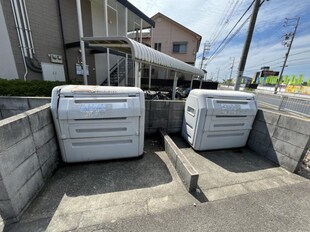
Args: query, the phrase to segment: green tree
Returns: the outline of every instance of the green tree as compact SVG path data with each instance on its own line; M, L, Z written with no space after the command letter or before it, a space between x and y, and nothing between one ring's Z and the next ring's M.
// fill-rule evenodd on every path
M284 84L288 85L288 84L290 81L290 79L288 75L285 75L284 78Z
M303 74L300 74L299 77L296 82L297 85L301 85L303 81Z
M291 82L290 84L293 85L297 84L296 83L296 75L292 75Z

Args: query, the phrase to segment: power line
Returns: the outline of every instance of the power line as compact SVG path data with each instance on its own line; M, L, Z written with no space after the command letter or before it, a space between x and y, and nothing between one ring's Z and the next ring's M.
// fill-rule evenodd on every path
M224 20L223 25L218 31L218 32L214 38L211 42L211 46L213 46L216 40L222 35L224 30L228 25L230 21L231 17L232 19L232 14L233 14L236 8L238 1L236 1L233 6L230 12L228 12L228 14L226 18Z
M240 31L250 18L252 16L250 15L234 33L222 46L219 51L218 49L217 52L212 54L212 55L208 60L206 65L210 63L217 55L221 53L226 46Z
M215 56L213 55L216 54L216 53L224 43L236 27L245 15L250 9L254 3L256 1L254 0L252 2L246 10L239 19L233 27L229 32L225 38L224 38L220 44L216 49L212 55L211 55L210 59L213 57L211 56ZM210 63L209 61L207 64Z
M231 2L229 1L227 1L227 4L224 10L224 12L223 16L218 22L216 26L216 29L218 30L214 30L214 31L211 37L210 36L210 40L211 44L213 42L215 37L219 30L222 26L225 21L225 19L228 13L229 9L231 6Z
M254 70L251 68L254 68L264 65L272 63L274 63L274 61L282 60L285 58L283 57L275 59L274 59L266 61L265 61L262 63L255 65L250 66L246 69L249 70ZM301 52L291 54L290 57L293 56L294 56L305 53L310 52L310 50L306 50Z

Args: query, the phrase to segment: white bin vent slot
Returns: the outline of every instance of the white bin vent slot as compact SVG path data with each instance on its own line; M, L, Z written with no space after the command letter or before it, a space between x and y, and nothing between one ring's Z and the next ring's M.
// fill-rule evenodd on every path
M132 140L119 140L117 141L107 141L91 142L86 142L72 143L72 146L80 146L78 147L87 146L94 146L111 145L115 145L128 144L132 143Z
M188 114L193 115L191 116L195 116L195 109L194 109L191 107L187 107L187 110Z
M86 100L78 99L80 100L75 100L75 103L79 104L83 104L90 103L88 104L95 103L122 103L127 102L127 100L125 99L92 99L94 100L84 99Z
M191 125L187 123L185 124L192 129L193 129L192 125Z
M211 138L214 137L223 137L238 136L242 136L245 134L243 133L225 133L227 134L221 133L223 134L216 134L206 136Z
M249 104L247 102L235 101L219 101L218 99L217 103L224 104Z
M248 116L244 115L216 115L216 118L245 118Z
M127 117L116 117L114 118L88 118L78 119L74 119L74 121L104 121L119 120L127 120Z
M246 124L244 123L234 123L236 124L232 123L230 124L214 124L214 127L238 127L243 126Z
M127 128L95 128L91 129L76 129L76 132L79 133L91 133L95 132L93 133L98 132L110 132L123 131L127 131Z

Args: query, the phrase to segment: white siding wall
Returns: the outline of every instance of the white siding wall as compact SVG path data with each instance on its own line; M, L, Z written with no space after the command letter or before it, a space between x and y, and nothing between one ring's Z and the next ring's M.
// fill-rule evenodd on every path
M11 79L18 79L18 75L16 66L10 41L5 21L2 6L0 1L0 30L1 34L0 47L0 52L1 56L0 63L0 78Z

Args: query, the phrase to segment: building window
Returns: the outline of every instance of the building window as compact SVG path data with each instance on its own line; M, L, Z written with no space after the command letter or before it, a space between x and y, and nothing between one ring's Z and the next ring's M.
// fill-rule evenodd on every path
M173 53L187 53L187 42L173 42Z
M154 49L160 51L161 51L161 43L155 43L154 45Z

